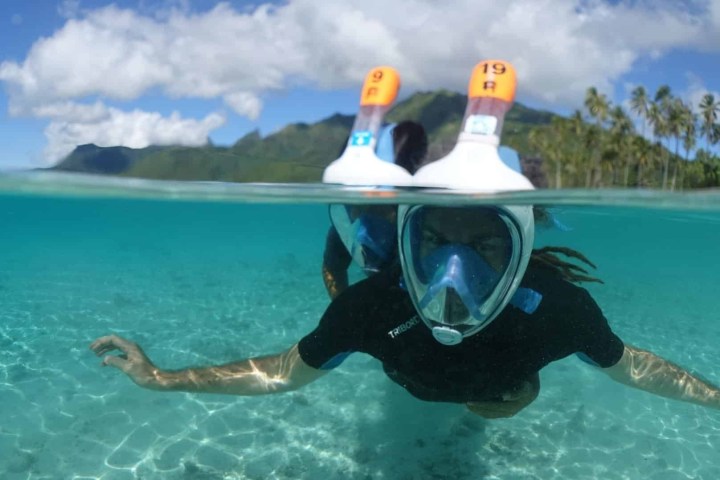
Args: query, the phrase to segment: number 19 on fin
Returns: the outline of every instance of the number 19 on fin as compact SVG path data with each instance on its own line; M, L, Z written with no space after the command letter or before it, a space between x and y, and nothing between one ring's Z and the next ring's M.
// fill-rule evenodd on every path
M515 96L517 81L515 69L509 62L500 60L487 60L477 64L472 73L468 88L468 104L466 110L460 139L472 140L499 145L505 115L512 106Z

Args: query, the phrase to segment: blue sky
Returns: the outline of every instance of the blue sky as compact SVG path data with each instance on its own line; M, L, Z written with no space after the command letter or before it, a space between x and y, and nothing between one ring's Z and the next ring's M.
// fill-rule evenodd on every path
M229 145L254 128L268 134L293 121L313 122L337 112L354 114L364 73L375 65L388 64L398 69L403 79L401 99L419 90L445 88L463 92L473 65L486 58L504 58L515 64L520 80L518 101L565 114L582 105L585 88L595 85L617 103L625 101L631 88L642 83L651 92L664 83L688 101L697 102L705 92L720 92L720 0L655 1L547 0L449 0L441 3L422 0L347 0L342 2L291 0L273 5L247 1L215 2L192 0L123 0L112 3L95 0L0 1L0 169L49 166L81 143L140 147L150 144L203 144L208 138L216 144Z

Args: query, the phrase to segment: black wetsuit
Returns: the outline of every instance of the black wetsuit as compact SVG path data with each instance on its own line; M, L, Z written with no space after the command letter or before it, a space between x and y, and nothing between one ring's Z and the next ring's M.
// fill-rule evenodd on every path
M395 266L350 287L331 303L316 329L299 341L299 352L303 361L314 368L323 369L334 368L351 352L364 352L380 360L387 375L394 381L422 400L464 403L470 401L499 400L504 392L512 391L525 381L532 381L538 371L551 362L578 353L601 367L613 366L622 357L624 344L611 330L599 307L586 290L560 279L554 271L545 268L529 269L521 284L542 294L543 298L534 314L528 314L510 305L485 329L454 346L442 345L434 339L429 328L418 319L408 293L399 286L400 268Z

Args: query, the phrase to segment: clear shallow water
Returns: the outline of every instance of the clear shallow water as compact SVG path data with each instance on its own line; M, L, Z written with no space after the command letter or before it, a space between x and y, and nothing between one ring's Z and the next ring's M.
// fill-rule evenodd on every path
M542 392L537 401L513 419L485 421L459 406L419 402L385 378L377 361L358 353L329 375L295 393L251 398L152 392L139 389L117 371L102 368L87 346L96 337L113 331L138 341L159 365L167 368L224 362L285 349L313 328L328 303L319 272L327 221L326 200L365 201L366 194L315 186L282 187L113 181L40 175L0 178L0 479L156 479L365 478L408 479L432 478L547 479L553 478L654 479L720 479L720 412L657 398L616 384L573 357L542 370ZM538 243L578 248L596 263L605 285L588 285L615 330L626 342L649 349L720 384L720 300L717 295L720 285L720 198L717 194L669 195L628 192L540 192L501 199L505 201L550 203L570 231L547 230L538 234ZM413 191L399 196L409 201L490 202L497 198L429 197Z

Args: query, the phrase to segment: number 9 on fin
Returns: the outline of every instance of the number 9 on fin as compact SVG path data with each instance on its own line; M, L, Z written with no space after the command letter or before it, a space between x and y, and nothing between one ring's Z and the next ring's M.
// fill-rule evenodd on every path
M395 101L400 87L400 77L397 71L391 67L384 66L375 68L370 71L366 77L362 88L360 106L389 106Z

